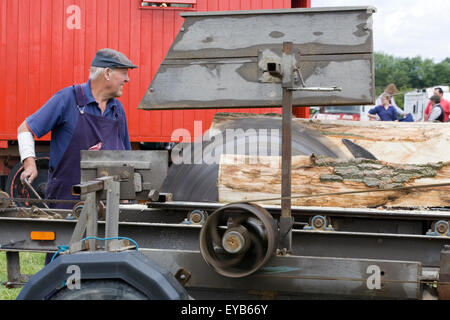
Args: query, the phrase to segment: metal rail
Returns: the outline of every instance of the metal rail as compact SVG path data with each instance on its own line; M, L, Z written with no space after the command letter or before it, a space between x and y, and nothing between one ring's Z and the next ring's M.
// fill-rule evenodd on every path
M293 215L306 215L310 216L319 214L331 216L355 218L372 218L376 219L383 218L397 219L414 220L425 220L450 219L450 211L429 210L383 210L367 208L348 208L326 207L308 207L292 206L291 209ZM214 211L228 204L209 202L193 202L172 201L168 202L149 202L148 207L155 209L188 211L190 210L201 209L209 211ZM260 205L273 214L280 214L281 210L281 207L276 205ZM120 208L127 211L126 204ZM142 205L142 210L145 211L147 206Z
M408 235L354 232L323 232L300 230L294 229L292 233L293 242L292 253L298 255L329 257L396 259L407 261L420 261L425 266L439 267L439 251L446 245L450 244L450 238L419 235ZM32 250L46 252L54 252L58 250L57 246L68 245L75 227L76 221L45 219L15 218L0 218L0 250L7 251L23 251ZM180 250L199 250L199 236L202 225L130 222L119 222L120 235L134 239L138 243L140 248L146 248ZM30 236L30 231L45 231L54 231L57 239L53 241L31 241ZM100 221L98 225L98 236L102 238L105 234L105 223ZM414 250L405 250L405 248L414 248Z

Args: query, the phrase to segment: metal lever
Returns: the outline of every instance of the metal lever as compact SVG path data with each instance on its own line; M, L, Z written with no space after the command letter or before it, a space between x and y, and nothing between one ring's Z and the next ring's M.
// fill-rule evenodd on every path
M299 82L300 80L301 87L297 87L287 88L288 91L299 91L320 92L327 92L342 91L342 88L336 87L337 86L329 87L306 87L306 85L299 67L295 67L293 71L295 73L299 76L296 80L294 78L294 82Z
M342 88L336 87L296 87L292 88L289 88L286 90L291 91L303 91L320 92L327 92L342 91Z

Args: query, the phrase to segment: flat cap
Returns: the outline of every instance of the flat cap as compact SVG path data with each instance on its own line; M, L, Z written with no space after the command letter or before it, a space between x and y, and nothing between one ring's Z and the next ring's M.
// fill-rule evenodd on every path
M99 50L93 60L91 64L92 67L111 68L137 68L137 66L132 63L124 54L115 50L107 48Z

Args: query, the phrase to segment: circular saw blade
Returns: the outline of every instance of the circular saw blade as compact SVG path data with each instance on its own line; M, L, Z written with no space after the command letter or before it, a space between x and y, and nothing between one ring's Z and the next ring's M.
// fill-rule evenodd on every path
M228 119L214 124L212 128L203 135L203 141L198 142L196 147L192 144L179 144L172 150L183 150L182 154L172 154L172 158L175 164L171 165L161 191L167 193L172 193L174 201L201 202L218 202L218 196L217 180L218 176L220 154L226 154L261 155L280 156L282 148L282 121L280 116L262 116L242 117L234 116ZM346 156L332 142L315 130L303 127L301 124L293 122L292 127L292 155L311 155L324 156L332 158L343 158ZM208 156L209 163L205 163L205 156ZM235 134L234 138L230 138L230 134ZM216 160L211 162L211 155ZM187 157L185 151L190 153ZM184 156L184 161L180 158ZM259 148L262 144L263 149Z

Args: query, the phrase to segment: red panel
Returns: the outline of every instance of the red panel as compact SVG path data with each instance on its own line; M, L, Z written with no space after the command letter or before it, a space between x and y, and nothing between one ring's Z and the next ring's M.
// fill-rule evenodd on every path
M97 30L98 10L97 1L85 0L85 8L82 14L85 28L85 43L84 62L85 74L88 75L89 73L88 71L93 58L97 50L100 49L97 44Z
M29 89L29 79L28 79L30 72L29 67L30 27L30 0L24 0L19 2L19 17L20 25L18 29L18 49L17 54L18 58L17 79L17 106L23 106L23 107L17 107L16 111L17 111L16 115L19 122L23 121L27 115L27 108L24 107L28 105Z
M63 69L65 73L68 68L63 68L63 31L65 23L64 6L62 1L55 1L48 5L52 7L52 50L51 75L52 76L50 94L60 90L63 86L62 81ZM48 96L46 100L47 100L51 97Z
M73 4L73 0L64 0L64 5L62 9L64 14L62 38L62 63L64 70L62 74L62 79L61 88L65 87L69 85L73 84L74 74L75 58L74 60L75 52L75 39L74 30L67 27L69 16L67 13L67 8Z
M118 40L119 42L117 48L120 52L122 52L129 57L130 55L130 42L131 14L130 1L124 0L120 0L118 5L119 13L117 25L120 25L118 36ZM130 98L128 87L123 93L121 100L123 103L124 108L127 114L129 114ZM119 23L122 21L128 22L124 24Z
M152 70L152 55L150 54L152 51L152 44L153 22L152 24L153 14L157 10L141 10L141 28L140 51L141 59L138 71L140 74L140 96L143 96L147 89L153 77ZM145 136L152 124L150 118L152 112L144 112L139 109L139 122L135 123L139 128L139 136Z
M239 10L241 9L241 5L240 0L229 0L229 10L234 11Z
M40 15L41 7L39 2L35 1L29 1L30 19L30 30L29 28L30 37L29 35L30 40L28 48L29 54L29 63L28 80L25 85L29 87L29 94L27 102L25 105L23 117L25 119L32 111L31 105L39 103L40 74L40 66L41 52L40 48L41 46ZM29 86L29 83L33 83L37 85Z
M293 108L293 114L298 118L309 118L310 113L309 111L309 107L297 107Z
M108 0L96 0L96 15L97 19L96 24L96 45L97 49L106 48L108 40L108 18L107 14L108 8Z
M77 0L73 1L73 5L79 6L80 10L79 20L81 29L75 29L71 30L73 34L74 38L74 72L72 82L68 85L75 83L80 83L84 82L87 76L85 61L86 58L84 53L86 52L85 44L86 34L86 12L87 12L85 4L86 0ZM66 17L70 16L66 11ZM87 0L88 2L91 0ZM75 27L78 28L78 26Z
M51 80L53 61L52 56L53 50L52 46L53 42L52 35L52 27L53 23L52 18L52 2L41 1L40 22L36 22L36 26L40 25L40 44L38 49L40 53L39 76L39 84L37 96L32 98L31 104L27 110L31 114L33 110L35 110L46 102L51 95ZM32 82L30 86L34 86Z
M241 10L249 10L253 9L251 7L251 1L249 0L245 1L241 1Z
M143 0L143 2L158 3L167 3L184 4L196 4L197 0Z
M262 1L264 0L250 0L251 2L251 9L255 10L259 10L263 9L262 5Z
M129 57L132 62L141 67L137 69L134 69L129 72L130 82L125 90L129 92L130 100L129 99L127 118L130 137L137 136L139 135L139 123L140 111L139 111L132 107L139 105L139 96L141 96L141 89L139 85L141 81L140 71L142 71L141 54L141 14L147 14L142 10L137 10L134 4L130 4L130 53Z
M311 6L311 0L292 0L292 8L310 8Z
M152 80L160 65L164 58L163 37L164 39L163 33L165 32L163 23L164 21L163 19L164 9L160 9L158 10L153 10L152 13L153 17L152 26L152 44L153 46L151 58L152 58L152 70L151 74ZM150 135L157 136L161 136L162 118L162 111L151 111L151 123L143 124L149 126L149 131ZM147 83L150 84L151 81Z
M119 0L108 0L107 15L108 15L107 28L107 37L108 41L107 43L107 47L118 50L119 36L119 26L125 25L127 23L121 23L119 20Z
M0 119L0 140L15 140L17 129L23 119L43 105L54 93L75 82L83 82L87 80L89 67L93 57L98 49L109 47L124 52L140 68L130 71L130 82L127 86L121 99L126 110L131 141L168 141L174 130L178 128L188 129L194 134L194 120L202 121L203 131L208 130L215 112L255 112L259 113L280 112L280 108L256 109L229 109L186 111L159 111L153 112L137 110L137 106L141 100L184 21L179 15L183 10L179 8L159 8L149 7L141 8L141 0L0 0L0 73L8 76L0 78L0 109L3 113ZM195 10L200 11L276 9L294 6L310 6L310 0L187 0L195 3ZM76 5L80 10L80 28L69 28L67 24L73 15L73 11L68 11L69 6ZM193 11L190 7L184 11ZM185 2L173 0L178 3Z
M7 10L6 1L2 1L0 4L0 74L5 75L7 74L6 62L7 54ZM5 114L0 116L0 136L6 132L1 132L6 128L6 123L10 117L7 116L6 109L6 88L5 77L0 77L0 110L5 110ZM13 122L11 118L10 122Z
M2 76L4 82L3 84L6 89L6 103L5 108L0 108L0 110L5 110L5 118L4 129L5 133L12 133L17 131L17 127L15 126L14 119L17 121L17 110L18 106L17 101L17 89L18 67L18 55L17 51L18 43L18 35L19 29L18 27L19 5L18 1L7 1L7 12L6 19L7 23L6 50L6 59L5 63L7 69L6 73L8 76L7 82Z

